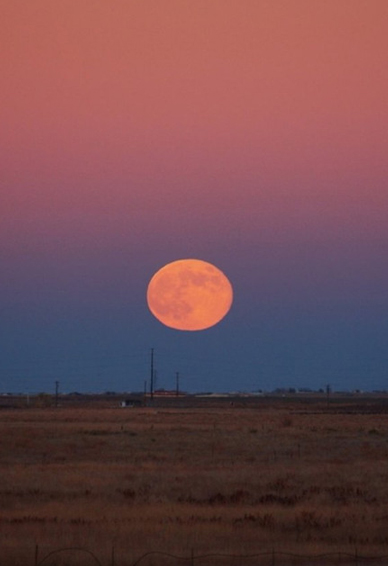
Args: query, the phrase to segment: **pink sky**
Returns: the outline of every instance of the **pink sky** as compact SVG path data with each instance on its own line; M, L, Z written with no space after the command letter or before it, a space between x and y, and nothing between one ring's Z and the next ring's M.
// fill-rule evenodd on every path
M330 269L347 264L346 285L363 275L365 289L383 289L387 281L379 271L388 239L388 1L382 0L157 0L13 0L0 6L1 77L0 106L0 250L9 289L25 284L30 270L23 257L62 258L70 279L81 265L84 272L96 273L91 257L107 260L124 249L133 263L148 273L165 262L189 255L216 262L234 279L255 287L267 277L269 289L290 278L292 257L299 266L304 255L314 261L315 277L324 276L321 289L337 278L328 276ZM258 250L270 261L281 257L281 267L252 268ZM302 293L302 274L292 296Z
M132 214L142 223L147 218L166 229L181 215L211 214L212 222L241 222L246 216L267 228L270 223L287 225L287 230L300 231L301 217L308 231L321 222L323 228L341 230L341 221L352 234L360 228L373 231L387 209L387 176L388 6L385 0L282 1L234 0L111 2L99 0L63 2L16 0L3 6L1 15L2 59L1 127L2 215L20 218L26 232L36 230L36 223L53 220L53 231L65 217L88 213L84 221L95 231L107 211L125 223L125 213Z

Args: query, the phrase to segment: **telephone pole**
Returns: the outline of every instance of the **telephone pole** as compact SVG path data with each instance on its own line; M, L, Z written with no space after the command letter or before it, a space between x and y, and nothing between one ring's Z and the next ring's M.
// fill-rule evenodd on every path
M153 397L154 381L154 348L151 348L151 354L150 373L150 397L151 401L153 401Z

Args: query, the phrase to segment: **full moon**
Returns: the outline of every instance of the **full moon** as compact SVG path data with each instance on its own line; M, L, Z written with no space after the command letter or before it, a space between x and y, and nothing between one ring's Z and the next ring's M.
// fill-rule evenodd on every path
M158 270L150 280L147 291L147 302L150 310L155 317L166 326L179 330L194 331L203 330L215 325L223 319L230 309L233 299L233 292L232 285L222 271L210 263L196 259L181 259L168 264Z

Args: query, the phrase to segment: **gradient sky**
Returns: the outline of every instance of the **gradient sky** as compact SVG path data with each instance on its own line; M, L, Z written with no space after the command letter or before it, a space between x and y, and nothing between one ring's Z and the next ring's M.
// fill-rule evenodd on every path
M176 371L181 372L181 388L189 391L274 389L282 386L319 388L331 383L334 389L387 389L388 385L388 2L384 0L15 0L0 2L1 77L0 104L0 391L51 392L59 379L61 391L142 390L149 375L150 347L154 348L158 387L174 388ZM145 297L148 280L164 263L186 257L202 259L222 269L234 285L235 300L231 311L220 324L203 332L180 332L163 326L148 312Z

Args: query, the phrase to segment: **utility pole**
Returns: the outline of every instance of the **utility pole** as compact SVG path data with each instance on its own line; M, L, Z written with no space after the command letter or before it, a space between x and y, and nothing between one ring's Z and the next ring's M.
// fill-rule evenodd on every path
M150 396L151 402L153 401L153 397L154 381L154 348L151 348L151 354L150 373Z
M179 372L176 372L176 395L178 398L179 394Z
M154 369L154 373L153 386L153 391L155 392L157 390L158 384L158 370L156 369Z
M59 385L59 381L55 381L55 407L58 407L58 399Z

